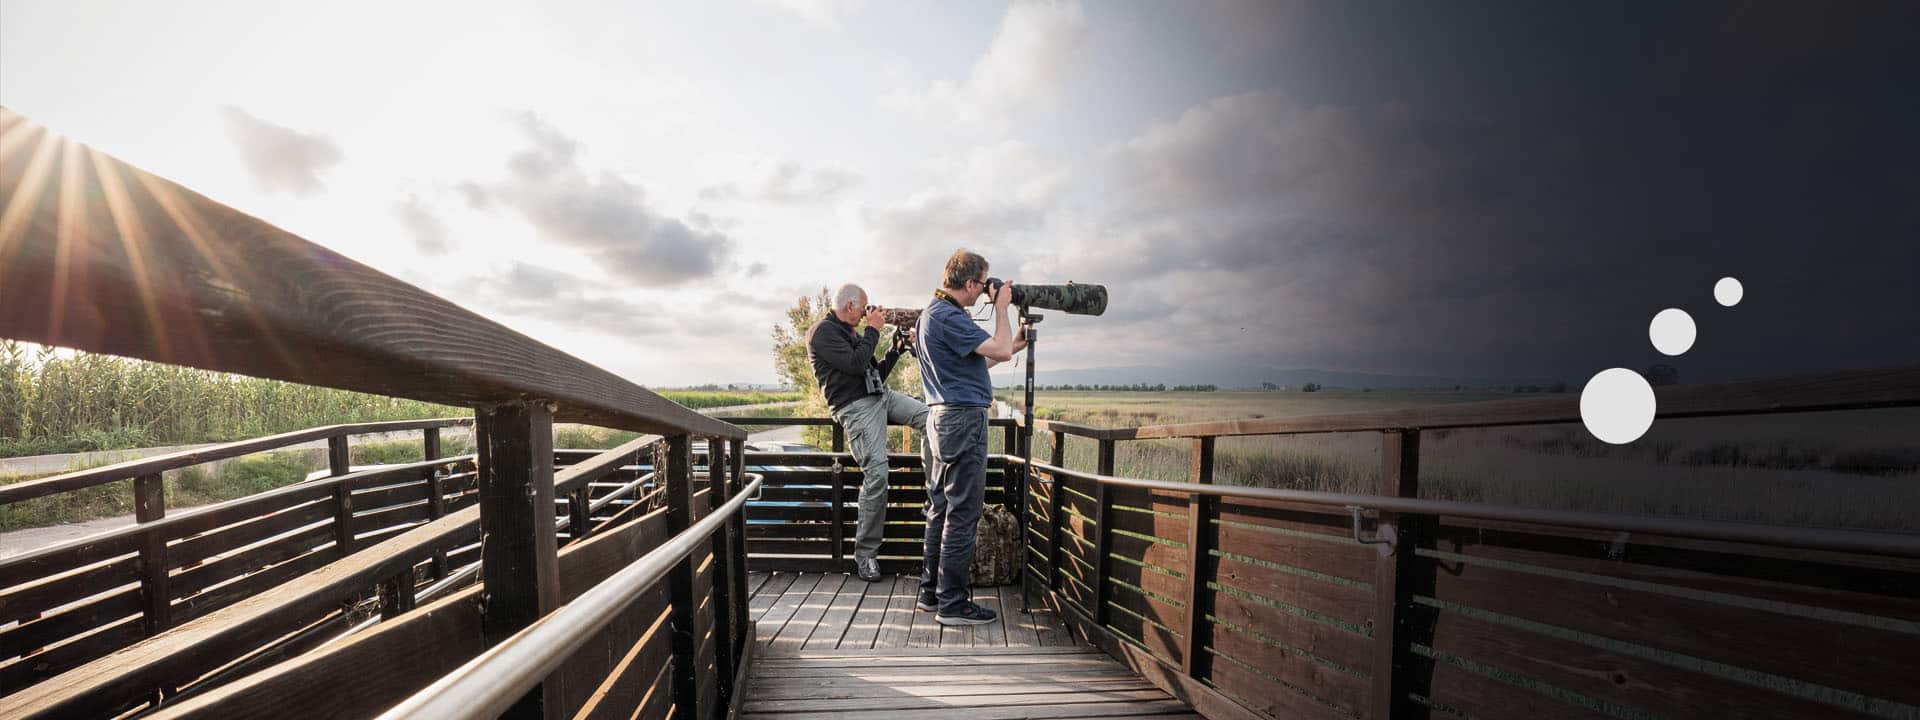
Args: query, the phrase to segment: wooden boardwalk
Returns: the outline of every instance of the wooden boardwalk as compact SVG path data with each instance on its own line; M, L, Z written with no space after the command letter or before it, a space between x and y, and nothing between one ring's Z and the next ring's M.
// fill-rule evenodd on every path
M965 628L941 627L931 613L916 610L917 579L900 577L869 584L846 574L773 572L750 574L750 611L758 625L758 643L742 716L766 720L972 720L1109 717L1199 719L1190 709L1101 652L1078 641L1044 608L1031 614L1021 612L1018 590L1010 587L975 589L975 601L1001 613L1001 622Z

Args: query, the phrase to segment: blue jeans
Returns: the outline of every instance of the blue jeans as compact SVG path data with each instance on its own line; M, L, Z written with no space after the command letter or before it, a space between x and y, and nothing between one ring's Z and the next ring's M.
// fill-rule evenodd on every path
M988 409L937 405L930 409L927 434L933 463L928 475L923 571L920 590L935 593L940 612L952 613L969 600L969 567L976 545L977 526L983 512L987 462Z

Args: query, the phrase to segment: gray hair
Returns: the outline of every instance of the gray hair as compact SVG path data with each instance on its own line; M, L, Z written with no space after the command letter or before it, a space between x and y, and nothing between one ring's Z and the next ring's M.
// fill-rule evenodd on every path
M865 294L864 290L857 285L848 283L841 286L834 294L834 310L838 310L852 304L861 304Z

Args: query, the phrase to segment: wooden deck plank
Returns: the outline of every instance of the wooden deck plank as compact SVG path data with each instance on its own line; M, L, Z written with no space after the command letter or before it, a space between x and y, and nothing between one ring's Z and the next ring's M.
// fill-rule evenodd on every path
M773 605L777 603L782 595L797 579L797 573L779 573L763 574L770 575L749 597L749 611L755 620L761 619Z
M918 590L917 580L901 576L895 578L892 592L874 641L870 646L875 649L891 649L904 648L917 609L914 605Z
M898 578L889 576L867 585L864 596L853 614L846 631L836 649L866 649L874 646L885 613L892 601Z
M770 643L782 631L811 591L820 579L819 575L804 574L796 576L794 581L756 620L761 643Z
M747 685L741 717L774 720L1010 720L1029 718L1155 718L1193 720L1201 716L1106 654L1087 646L1024 647L971 647L972 633L961 628L963 647L827 650L804 649L796 653L758 657ZM976 592L980 602L1008 597L998 588ZM887 593L885 607L897 610L902 593ZM893 588L917 592L917 583L901 580ZM931 619L931 613L915 613L919 618Z
M855 577L846 577L835 596L831 600L827 610L821 617L813 633L804 643L803 647L807 649L837 649L846 632L851 629L852 620L867 591L873 585Z
M769 651L775 653L796 651L801 649L817 628L848 576L836 573L819 575L817 582L798 605L793 615L769 644Z

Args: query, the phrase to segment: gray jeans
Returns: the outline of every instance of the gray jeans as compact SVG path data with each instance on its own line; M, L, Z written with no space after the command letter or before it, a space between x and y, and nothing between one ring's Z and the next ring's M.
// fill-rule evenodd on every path
M941 406L931 408L928 438L934 460L928 475L928 496L921 591L935 593L941 612L955 611L969 599L969 568L976 544L977 525L983 513L987 462L988 409Z
M865 396L835 411L832 415L845 431L852 456L861 468L863 479L858 499L858 522L855 538L855 558L875 557L882 542L886 512L889 465L888 460L887 430L889 423L906 425L926 437L928 408L916 398L885 389L882 394ZM928 452L922 450L923 466L927 464Z

